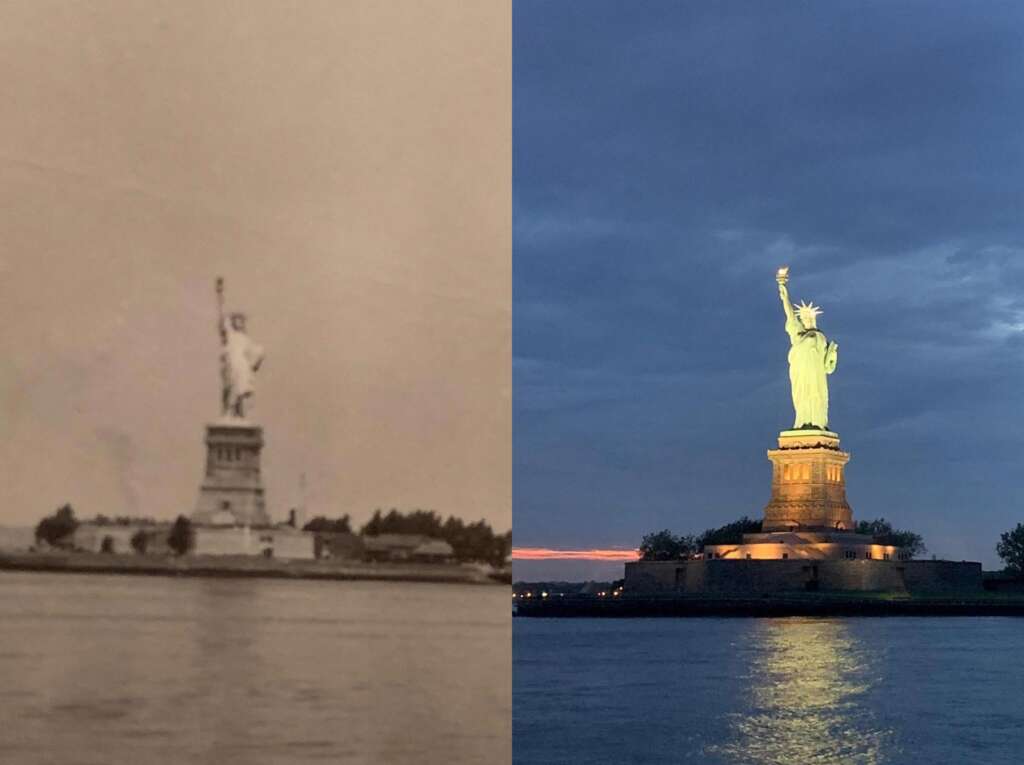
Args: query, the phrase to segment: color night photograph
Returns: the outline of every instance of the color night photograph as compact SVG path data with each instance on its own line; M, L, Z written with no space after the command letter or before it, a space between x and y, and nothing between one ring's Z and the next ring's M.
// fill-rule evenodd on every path
M515 763L1017 763L1024 757L1024 715L1018 702L1024 634L1021 623L1024 501L1020 456L1024 445L1024 154L1020 137L1024 116L1024 8L1015 3L887 2L517 2L513 6L513 264L514 496L513 747Z

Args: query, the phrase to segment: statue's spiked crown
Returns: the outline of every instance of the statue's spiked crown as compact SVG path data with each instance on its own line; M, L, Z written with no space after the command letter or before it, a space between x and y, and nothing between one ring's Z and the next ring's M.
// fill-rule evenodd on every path
M823 313L822 309L812 303L806 303L802 300L801 303L794 307L801 321L808 321L812 322L816 321L816 318Z

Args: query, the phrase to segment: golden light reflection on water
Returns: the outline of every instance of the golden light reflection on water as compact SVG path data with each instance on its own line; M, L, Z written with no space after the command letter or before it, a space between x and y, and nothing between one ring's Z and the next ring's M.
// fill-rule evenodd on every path
M841 620L781 619L760 622L754 635L758 645L748 647L755 653L748 674L750 708L732 719L730 741L708 750L724 756L729 762L797 765L803 763L862 763L866 765L889 762L895 754L892 731L881 728L867 704L866 694L884 681L879 658L869 653Z

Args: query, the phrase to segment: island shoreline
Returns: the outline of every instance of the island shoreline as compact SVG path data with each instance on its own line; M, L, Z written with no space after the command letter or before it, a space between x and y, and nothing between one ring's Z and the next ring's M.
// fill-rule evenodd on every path
M499 572L488 573L476 568L452 564L359 563L347 562L266 559L249 556L155 557L92 553L0 553L0 571L50 573L223 578L251 578L338 581L381 581L510 586L512 577Z

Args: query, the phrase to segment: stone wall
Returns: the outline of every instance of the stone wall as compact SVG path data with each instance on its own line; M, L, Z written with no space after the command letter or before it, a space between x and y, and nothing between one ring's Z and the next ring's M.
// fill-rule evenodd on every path
M140 529L151 536L150 543L147 549L150 553L157 551L157 548L167 552L166 537L170 529L169 524L151 525L128 525L108 524L100 525L90 522L83 522L76 529L72 539L73 546L78 549L94 552L101 552L104 540L109 537L113 553L123 554L135 552L131 545L131 539Z
M677 571L686 563L678 561L639 561L625 563L625 591L639 594L662 595L676 594Z
M907 589L913 593L926 594L951 594L973 592L982 589L982 567L980 562L953 561L911 560L903 563L905 568L904 575Z
M24 551L34 546L35 542L34 532L34 528L28 527L8 527L0 526L0 551Z
M627 594L646 595L695 595L745 597L797 591L842 592L887 592L921 594L955 594L982 590L980 563L937 561L849 560L716 560L639 562L626 564L624 589Z
M823 591L858 592L907 592L903 576L903 562L868 560L828 560L818 565L818 590Z
M296 531L290 528L260 529L252 529L244 527L219 527L195 526L195 545L192 552L197 555L239 555L264 556L285 559L314 559L314 536L312 532Z

